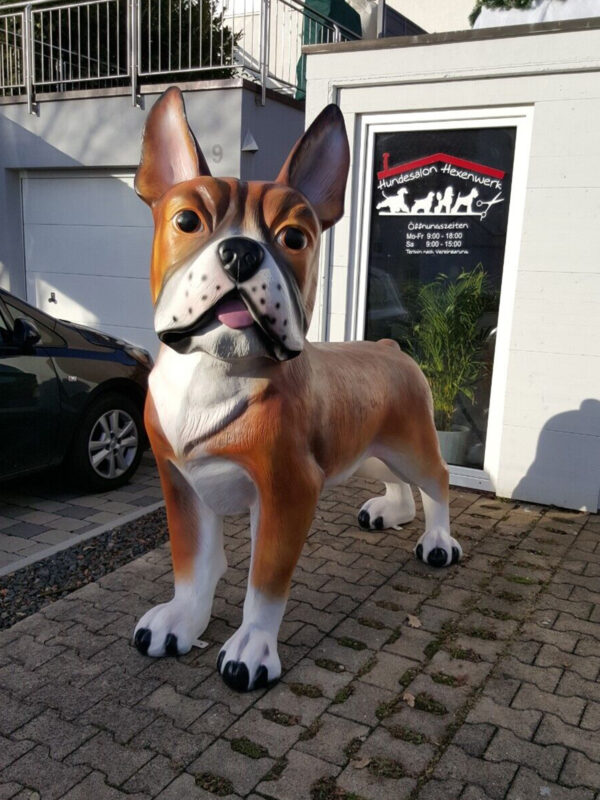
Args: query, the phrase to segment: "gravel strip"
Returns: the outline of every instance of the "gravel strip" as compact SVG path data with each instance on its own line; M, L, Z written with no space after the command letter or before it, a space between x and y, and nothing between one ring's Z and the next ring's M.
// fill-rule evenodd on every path
M0 630L9 627L19 620L32 614L49 604L114 570L167 541L168 536L165 510L162 508L129 523L106 532L84 542L64 550L0 579Z

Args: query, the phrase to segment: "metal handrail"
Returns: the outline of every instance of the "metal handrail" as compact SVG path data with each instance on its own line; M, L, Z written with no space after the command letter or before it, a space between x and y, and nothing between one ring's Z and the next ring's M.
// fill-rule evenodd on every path
M308 41L333 42L358 38L355 33L331 18L306 6L299 0L235 0L229 9L224 0L46 0L3 4L0 8L0 95L26 95L29 111L36 112L35 96L46 91L62 91L79 87L130 85L133 104L139 103L139 84L168 76L175 81L191 74L219 77L240 74L260 83L263 105L268 87L291 95L303 90L305 65L301 47Z

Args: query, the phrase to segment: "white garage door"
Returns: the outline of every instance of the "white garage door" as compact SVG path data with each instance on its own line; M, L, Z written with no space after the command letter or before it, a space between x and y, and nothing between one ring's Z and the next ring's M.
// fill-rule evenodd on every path
M53 316L93 327L146 348L155 355L159 344L152 325L152 309L148 280L152 234L151 212L133 191L133 174L77 172L67 174L63 173L27 173L22 176L23 218L28 301Z

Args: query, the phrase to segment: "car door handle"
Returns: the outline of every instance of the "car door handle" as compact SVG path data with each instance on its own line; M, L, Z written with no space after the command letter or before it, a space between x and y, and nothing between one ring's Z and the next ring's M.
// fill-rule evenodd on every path
M54 291L52 292L51 292L49 297L48 300L49 303L56 303L58 302Z

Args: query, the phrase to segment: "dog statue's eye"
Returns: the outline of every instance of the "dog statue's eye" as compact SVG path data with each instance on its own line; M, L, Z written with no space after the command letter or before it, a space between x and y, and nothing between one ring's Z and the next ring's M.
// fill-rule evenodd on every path
M177 214L175 218L175 223L180 230L186 233L192 233L201 229L202 225L201 221L197 213L192 210L184 210Z
M279 243L292 250L300 250L307 246L307 239L304 233L298 228L290 226L283 229L277 237Z

